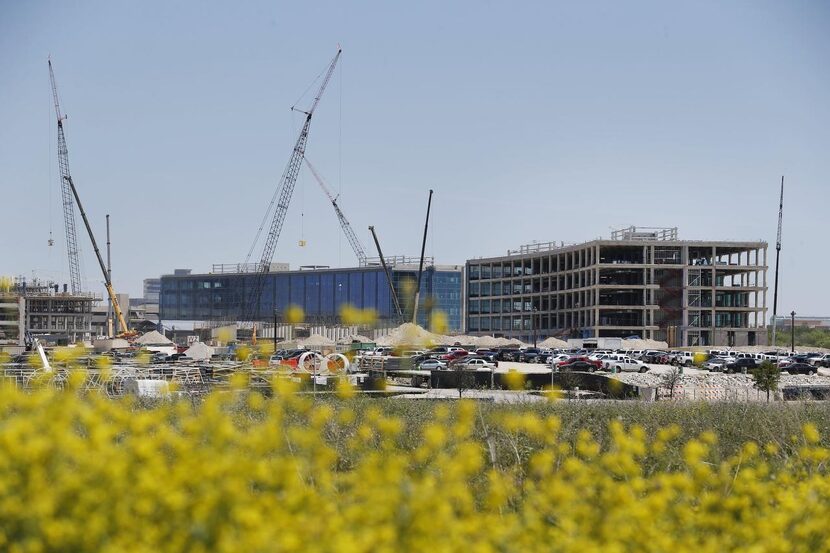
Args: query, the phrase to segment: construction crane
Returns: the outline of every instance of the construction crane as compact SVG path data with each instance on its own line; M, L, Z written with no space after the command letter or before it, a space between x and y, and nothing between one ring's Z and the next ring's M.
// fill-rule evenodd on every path
M773 312L772 346L776 347L777 319L778 282L780 252L782 244L782 229L783 207L783 199L784 177L782 175L781 182L778 222L776 246L776 259L774 291Z
M391 275L382 252L381 247L373 226L368 226L369 230L373 237L374 242L376 246L381 264L386 275L395 309L399 320L403 320L403 315Z
M360 266L365 266L367 263L367 257L363 247L348 221L337 203L338 196L334 197L321 177L306 157L305 163L320 186L332 204L342 229L358 260Z
M105 287L118 321L121 332L118 336L127 337L137 334L130 330L127 324L110 279L109 274L98 247L88 219L84 210L76 188L70 176L65 178L69 186L77 204L90 239L105 280Z
M80 267L79 252L76 229L76 222L73 199L69 184L71 180L68 161L68 153L63 124L66 117L61 111L51 59L48 62L50 78L57 121L58 151L58 156L60 175L66 239L66 246L69 265L70 287L73 294L78 294L82 292L82 283Z
M63 197L63 203L66 226L67 240L67 246L70 263L71 286L73 294L81 293L81 284L74 210L76 202L104 277L105 286L120 326L122 336L129 336L135 334L129 330L112 285L109 273L102 257L76 188L68 169L68 155L62 122L66 118L61 114L51 60L48 61L50 77L58 123L58 138L59 144L58 151Z
M429 218L433 193L433 189L429 189L429 195L423 237L417 281L413 306L413 324L417 324L417 318L422 278L423 272L425 248L426 244L428 230Z
M341 54L342 50L338 49L337 53L330 63L317 93L308 111L300 110L294 107L291 108L306 115L304 124L298 137L287 165L281 178L278 200L276 194L272 200L267 211L274 210L270 228L263 247L261 258L256 270L246 308L243 314L243 321L254 321L258 315L260 300L264 286L266 275L269 271L275 248L281 232L305 152L312 117L326 88ZM260 235L258 231L254 244ZM276 208L272 207L277 199Z

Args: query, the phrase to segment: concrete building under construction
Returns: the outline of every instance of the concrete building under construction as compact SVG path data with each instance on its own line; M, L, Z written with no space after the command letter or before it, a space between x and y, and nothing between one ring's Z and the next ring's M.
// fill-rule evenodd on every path
M516 337L527 341L548 336L579 338L638 336L644 338L667 341L671 347L716 345L733 346L766 344L767 242L701 241L679 241L676 228L654 228L630 227L612 233L612 237L574 245L553 242L527 245L500 257L467 260L467 329L470 334Z
M93 338L92 319L92 309L94 304L101 301L101 297L90 293L74 294L68 291L68 287L51 282L44 282L36 279L30 282L18 278L12 288L0 294L0 345L23 347L30 337L39 337L45 344L66 345L81 341L89 342Z

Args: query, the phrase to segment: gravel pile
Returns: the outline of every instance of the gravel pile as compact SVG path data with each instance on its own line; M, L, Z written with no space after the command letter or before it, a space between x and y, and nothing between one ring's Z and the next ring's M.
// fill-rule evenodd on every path
M680 377L679 386L691 388L707 388L711 387L730 388L751 388L755 385L751 375L744 374L703 373L701 374L685 374ZM655 387L662 386L665 381L665 375L653 373L622 373L609 376L630 385L649 387ZM790 386L801 386L830 385L830 377L818 375L792 375L782 374L779 383L779 387Z

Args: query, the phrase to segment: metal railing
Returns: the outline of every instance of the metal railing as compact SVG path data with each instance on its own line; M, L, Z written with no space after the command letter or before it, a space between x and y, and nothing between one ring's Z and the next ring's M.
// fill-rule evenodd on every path
M678 227L643 227L631 226L626 228L613 231L610 236L612 240L678 240Z

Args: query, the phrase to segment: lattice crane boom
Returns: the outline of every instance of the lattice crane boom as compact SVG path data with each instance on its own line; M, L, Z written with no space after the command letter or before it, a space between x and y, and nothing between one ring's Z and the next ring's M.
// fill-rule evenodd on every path
M783 200L784 178L782 174L779 205L778 224L777 230L776 251L775 276L774 286L772 342L774 348L777 344L777 315L778 293L779 272L780 254L782 243Z
M80 266L80 252L78 244L73 196L70 185L71 179L69 168L68 153L63 124L66 117L61 111L51 60L48 60L50 79L57 121L58 156L61 186L61 193L65 227L66 245L68 259L70 279L70 286L73 294L78 294L82 292L82 282Z
M280 191L268 234L264 244L260 261L255 274L243 319L247 321L254 321L258 316L260 300L264 286L265 276L269 270L277 243L283 226L305 152L312 117L329 82L342 51L338 49L327 70L316 95L308 111L297 110L305 114L306 118L280 182Z
M779 250L781 249L782 241L782 229L783 207L783 198L784 178L782 175L781 184L779 210L778 223L777 234L776 249Z
M332 193L316 170L306 157L305 162L315 179L331 202L344 233L358 260L360 266L366 266L367 257L364 249L352 227L340 208L337 202L337 197L334 197Z

